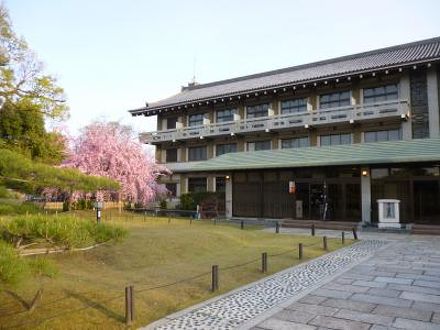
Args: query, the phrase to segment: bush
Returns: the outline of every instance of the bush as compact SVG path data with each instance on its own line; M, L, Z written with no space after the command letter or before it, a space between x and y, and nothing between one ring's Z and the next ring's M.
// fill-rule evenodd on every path
M0 207L0 215L17 215L30 214L34 214L38 213L42 210L41 209L38 205L34 204L31 202L25 202L21 204L1 204Z
M6 187L2 186L0 186L0 198L10 199L15 198L15 194L9 191Z
M28 258L21 258L16 249L14 249L12 245L0 240L0 289L3 287L12 287L16 286L25 279L29 278L30 275L37 276L41 276L43 275L51 277L55 276L58 272L54 264L45 258L44 257Z
M61 246L69 249L77 247L82 247L110 240L120 241L126 234L125 230L116 226L107 224L99 224L86 220L80 219L70 216L53 216L33 215L28 217L18 216L0 223L0 234L2 238L18 247L25 244L38 243L47 246Z
M159 206L161 209L167 209L167 201L165 200L161 200Z
M197 209L197 205L201 205L204 201L211 198L224 199L224 195L223 193L211 192L195 192L197 193L192 193L182 194L180 197L180 204L178 208L182 209L183 210L195 210Z

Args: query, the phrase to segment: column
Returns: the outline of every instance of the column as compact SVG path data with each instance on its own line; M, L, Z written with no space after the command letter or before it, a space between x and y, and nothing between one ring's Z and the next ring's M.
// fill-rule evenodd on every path
M401 77L400 84L400 99L408 102L408 106L411 100L410 87L410 83L409 74L407 73ZM412 138L412 127L411 120L413 119L409 119L405 121L402 121L402 139L405 140L411 140ZM407 110L411 111L410 109Z
M362 167L361 170L361 192L362 218L362 222L363 224L367 224L371 223L371 180L370 171L369 167Z
M225 208L226 218L230 219L231 217L232 219L232 176L230 175L226 177L225 186Z
M439 103L438 86L437 73L435 68L430 68L427 73L427 89L428 101L429 123L429 138L435 138L440 136L439 123Z

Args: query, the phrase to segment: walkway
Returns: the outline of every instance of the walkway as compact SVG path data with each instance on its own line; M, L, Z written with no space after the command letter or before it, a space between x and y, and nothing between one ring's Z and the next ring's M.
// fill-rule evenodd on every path
M440 329L440 240L436 237L409 236L404 235L398 240L364 240L351 246L289 269L194 307L169 316L150 325L146 329L304 329L370 329L374 330L399 328L414 329ZM393 235L380 236L392 239Z

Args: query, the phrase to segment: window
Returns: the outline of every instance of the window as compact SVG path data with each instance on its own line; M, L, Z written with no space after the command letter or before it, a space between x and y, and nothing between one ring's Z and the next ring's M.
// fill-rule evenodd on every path
M191 127L203 125L204 114L194 114L189 116L188 126Z
M376 131L364 132L364 142L375 142L388 141L401 140L402 138L400 129L395 129L391 130L386 130Z
M177 195L177 183L166 183L165 186L168 192L168 196L171 197L176 197Z
M177 122L178 118L176 117L169 117L171 118L167 118L167 129L175 129L176 127Z
M350 132L345 134L341 134L321 135L320 138L320 146L336 145L351 144L351 136Z
M398 88L397 84L391 84L393 85L388 85L371 88L367 88L363 90L363 102L366 103L371 103L387 101L392 100L397 100L398 96Z
M297 99L282 101L281 104L281 114L299 113L308 111L307 110L307 98L299 98L301 99Z
M270 150L271 148L271 141L269 140L265 141L260 141L252 142L248 142L248 151L253 151L266 150Z
M228 153L233 153L237 151L237 144L233 143L235 144L222 144L216 145L216 156L219 156Z
M234 117L235 109L228 109L226 110L221 110L216 112L216 122L219 123L233 121L234 119Z
M306 147L310 146L309 137L299 137L297 138L285 139L281 141L281 146L283 149L288 148L295 148Z
M166 162L177 162L178 159L177 158L178 149L176 148L172 148L174 149L166 149Z
M257 105L251 106L247 106L246 108L246 112L247 118L256 118L269 116L268 115L269 104L267 103L264 104Z
M343 106L347 106L351 104L350 93L350 91L344 91L342 92L338 92L320 95L320 108L323 109L339 107Z
M216 192L225 192L226 182L225 177L216 177Z
M189 147L188 150L188 160L191 161L195 161L206 160L207 158L207 147L205 146L201 146L197 147Z
M188 192L206 192L207 190L207 178L205 177L198 177L196 178L188 178Z

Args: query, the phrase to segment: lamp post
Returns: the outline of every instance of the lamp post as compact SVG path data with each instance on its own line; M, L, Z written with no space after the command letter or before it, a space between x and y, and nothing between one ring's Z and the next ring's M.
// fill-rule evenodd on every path
M98 225L101 221L101 211L103 207L103 202L97 201L96 200L94 207L95 205L96 213L96 218Z

